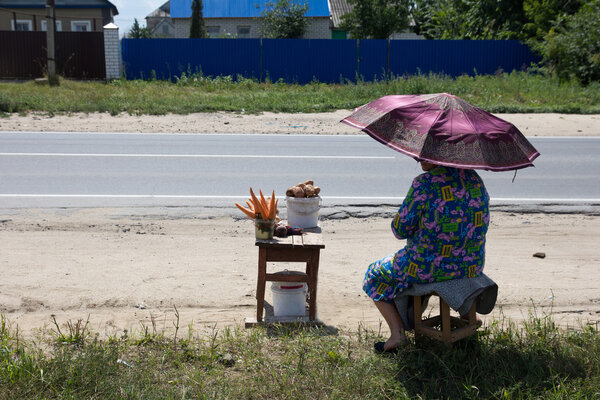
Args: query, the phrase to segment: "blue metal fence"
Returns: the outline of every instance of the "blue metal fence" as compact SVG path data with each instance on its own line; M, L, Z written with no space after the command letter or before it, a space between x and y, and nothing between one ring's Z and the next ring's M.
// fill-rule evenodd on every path
M162 80L171 80L184 74L202 74L206 76L216 76L239 75L249 78L260 78L261 68L261 51L260 40L252 39L221 40L216 39L122 39L122 54L126 79L143 79L154 78Z
M366 81L381 80L385 79L389 75L388 58L388 46L389 42L386 40L361 40L357 42L358 52L358 64L357 71L360 78Z
M527 46L515 41L494 41L490 40L474 41L452 40L437 41L421 40L338 40L316 39L122 39L123 60L127 79L173 79L185 73L200 73L206 76L241 76L260 80L283 81L303 84L316 80L321 82L336 83L347 80L354 81L359 77L366 81L381 80L389 77L433 72L455 77L464 74L493 74L500 70L506 71L521 70L539 59Z

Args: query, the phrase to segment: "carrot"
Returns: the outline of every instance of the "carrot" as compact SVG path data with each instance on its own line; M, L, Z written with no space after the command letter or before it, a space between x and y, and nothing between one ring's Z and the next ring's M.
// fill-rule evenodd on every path
M263 191L259 189L260 198L261 204L265 213L266 213L265 218L270 219L270 210L264 196L262 192Z
M252 200L255 206L255 214L260 214L262 218L268 218L268 217L260 202L254 193L252 189L253 188L250 188L250 192Z
M246 203L251 211L254 212L255 212L255 208L252 202L250 201L246 201Z
M249 217L249 218L254 219L256 216L254 212L244 207L237 203L235 203L236 206Z
M275 219L276 215L276 209L277 211L276 205L275 194L274 189L271 197L270 200L270 214L269 219Z
M277 216L277 209L278 199L276 199L273 207L272 214L272 218L270 219L275 219Z

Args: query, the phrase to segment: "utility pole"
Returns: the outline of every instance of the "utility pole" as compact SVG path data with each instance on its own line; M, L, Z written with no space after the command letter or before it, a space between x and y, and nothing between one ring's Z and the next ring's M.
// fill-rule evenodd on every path
M47 35L46 33L47 41L47 57L48 79L50 86L55 86L59 85L59 81L56 73L55 50L55 0L46 0L46 19Z

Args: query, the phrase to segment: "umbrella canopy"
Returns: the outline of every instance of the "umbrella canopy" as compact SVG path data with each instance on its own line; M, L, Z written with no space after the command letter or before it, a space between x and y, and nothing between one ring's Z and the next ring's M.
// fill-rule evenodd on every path
M533 166L532 161L540 154L514 125L491 114L450 93L418 95L392 95L383 97L358 108L350 115L341 121L351 126L361 129L380 142L419 161L458 168L500 171L513 170Z

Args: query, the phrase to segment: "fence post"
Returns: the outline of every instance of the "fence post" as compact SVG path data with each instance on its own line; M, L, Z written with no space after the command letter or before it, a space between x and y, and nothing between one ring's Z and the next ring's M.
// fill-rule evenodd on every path
M48 81L50 86L55 86L59 85L59 81L56 72L55 47L55 0L46 0L46 12L47 30L46 35L47 59ZM17 27L15 20L15 31Z
M106 74L106 80L108 81L120 78L122 73L121 70L122 65L121 48L119 40L119 27L111 22L103 27Z

